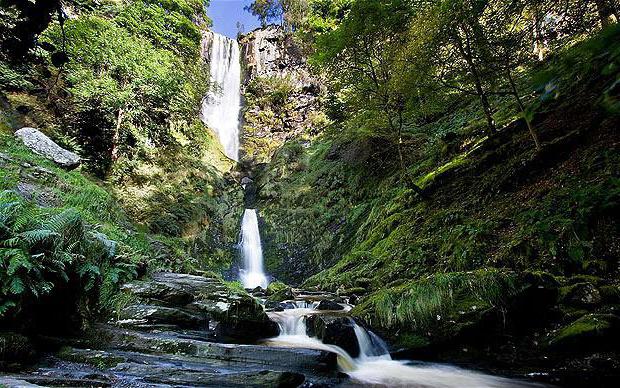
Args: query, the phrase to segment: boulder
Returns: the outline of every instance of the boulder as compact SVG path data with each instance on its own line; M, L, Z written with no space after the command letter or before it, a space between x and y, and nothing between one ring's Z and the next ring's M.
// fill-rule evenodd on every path
M561 328L552 336L548 342L549 347L557 349L581 351L589 349L601 350L603 348L615 349L620 338L620 317L610 314L588 314Z
M127 295L128 305L121 310L117 325L145 330L160 329L191 329L210 330L222 340L235 342L242 341L250 342L277 335L279 331L276 323L269 320L261 305L244 291L228 287L220 278L174 273L154 273L151 280L136 281L123 285L122 289Z
M120 311L118 325L127 325L137 327L143 325L167 325L176 326L180 328L185 328L198 329L206 327L207 321L205 318L187 311L177 308L167 307L152 305L135 304L126 307Z
M579 283L566 287L562 289L563 296L561 302L571 306L587 308L596 306L601 303L601 295L599 291L592 283L585 282L583 283Z
M60 166L67 169L74 169L80 165L80 156L61 147L40 131L34 128L25 127L15 132L15 136L22 140L23 143L34 152L54 162Z
M316 310L337 311L344 310L343 306L333 301L329 300L323 300L317 305Z
M345 350L351 357L357 357L361 353L355 332L355 323L352 318L345 316L336 316L317 314L306 317L306 330L308 335L312 337L316 337L326 344L330 344L338 346Z

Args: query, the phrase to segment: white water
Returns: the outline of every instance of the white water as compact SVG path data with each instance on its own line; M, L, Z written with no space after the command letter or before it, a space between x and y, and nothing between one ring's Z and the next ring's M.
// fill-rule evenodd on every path
M269 283L263 268L263 256L260 236L258 224L257 214L255 209L246 209L243 216L241 232L241 250L244 262L244 266L240 271L240 278L245 288L254 288L258 286L266 288Z
M271 319L278 323L280 330L280 335L267 341L268 345L284 347L306 348L330 351L338 355L338 365L341 371L349 375L357 383L385 387L447 388L486 388L533 387L537 385L484 374L455 367L436 364L415 364L405 361L392 360L385 344L380 338L373 333L356 324L354 330L360 349L360 354L357 358L353 358L343 349L337 346L322 343L319 339L310 337L306 333L305 317L319 312L308 308L297 308L282 311L268 313Z
M239 56L239 47L237 41L218 34L214 33L209 53L210 61L210 73L212 88L203 101L201 115L203 122L210 128L215 131L224 150L225 155L231 159L238 161L239 145L239 118L241 103L240 93L241 75Z

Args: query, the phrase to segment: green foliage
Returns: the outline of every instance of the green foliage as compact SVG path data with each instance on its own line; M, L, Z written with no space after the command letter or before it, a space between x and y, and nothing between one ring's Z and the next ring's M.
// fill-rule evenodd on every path
M63 47L69 59L58 75L60 81L52 82L49 99L53 100L69 91L70 103L61 105L64 132L60 138L77 140L77 145L89 158L88 164L100 175L107 175L113 162L122 157L131 157L150 147L166 147L176 143L176 132L191 136L191 130L198 119L198 111L201 101L209 86L207 70L200 58L201 29L207 21L201 1L170 0L163 2L138 1L117 6L112 20L105 12L86 12L77 18L65 21L63 30L59 25L53 25L43 34L42 41L55 47ZM193 20L205 22L197 25Z
M103 283L105 287L116 286L121 282L136 275L134 266L128 263L115 262L116 244L110 241L94 227L86 225L80 214L73 207L60 211L44 210L22 200L11 192L5 191L0 194L0 255L1 259L0 276L2 304L2 315L6 315L10 307L17 307L42 295L53 293L55 286L60 282L78 281L81 285L84 295L98 291L96 287Z

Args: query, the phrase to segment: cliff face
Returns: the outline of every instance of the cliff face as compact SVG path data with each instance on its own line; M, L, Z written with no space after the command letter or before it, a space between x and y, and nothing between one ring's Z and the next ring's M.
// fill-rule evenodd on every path
M308 140L315 136L326 123L327 119L319 110L319 103L322 90L321 82L309 72L306 59L291 35L278 26L269 26L244 35L239 39L243 72L242 91L245 102L242 114L242 142L243 146L242 157L246 162L255 163L269 162L274 153L284 142L292 140Z

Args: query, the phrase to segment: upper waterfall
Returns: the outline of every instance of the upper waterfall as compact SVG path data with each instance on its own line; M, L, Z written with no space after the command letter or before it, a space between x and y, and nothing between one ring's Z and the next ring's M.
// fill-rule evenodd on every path
M209 58L211 89L203 101L201 113L201 118L204 123L216 132L225 154L231 159L239 161L239 116L241 105L240 89L241 79L241 69L239 57L239 46L237 41L216 33L211 33L210 48L206 46L203 54Z

